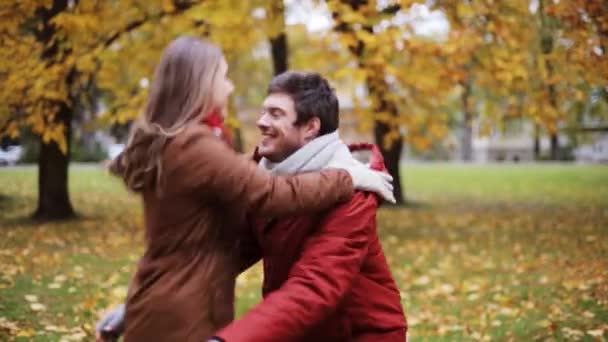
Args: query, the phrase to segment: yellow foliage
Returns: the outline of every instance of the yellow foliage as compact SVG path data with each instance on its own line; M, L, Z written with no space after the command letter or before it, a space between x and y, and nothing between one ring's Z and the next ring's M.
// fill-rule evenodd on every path
M344 86L367 85L367 99L354 101L367 108L359 111L369 126L375 119L390 123L395 130L387 141L398 141L402 132L432 140L441 139L447 130L447 114L462 112L462 96L469 96L470 109L487 123L497 125L507 116L520 114L540 124L550 132L571 114L572 102L582 102L589 98L590 92L604 86L608 75L608 58L597 49L608 49L608 14L602 0L546 2L544 10L531 11L529 0L495 1L468 1L450 0L431 3L421 0L371 1L355 6L348 0L326 0L326 6L336 20L335 31L315 38L315 49L325 49L310 56L292 49L291 54L310 58L314 67ZM143 106L153 69L161 51L171 39L178 35L206 36L223 47L230 65L238 65L242 55L260 48L260 42L286 31L283 2L224 0L176 2L171 0L76 1L45 21L35 14L42 8L49 8L50 1L24 0L0 8L0 135L16 136L24 128L39 134L44 141L65 145L65 129L60 131L57 113L60 108L67 107L74 110L92 82L104 91L107 110L97 121L108 124L128 122L137 116ZM449 20L449 31L445 37L418 36L411 24L398 17L418 3L427 3L431 11L438 11ZM44 27L54 32L48 40L43 40L33 32ZM382 5L401 5L398 13L381 13ZM545 51L540 44L548 36L553 42L551 51ZM417 147L430 146L423 140L417 140ZM289 60L292 66L304 65L299 61ZM468 87L473 91L465 93L459 90ZM518 99L518 105L510 103L514 97Z
M70 118L74 116L92 81L107 94L105 105L109 110L98 120L109 123L125 123L135 118L143 106L147 87L141 85L150 80L161 51L171 39L179 35L207 36L222 46L228 60L238 55L239 51L249 51L266 33L261 20L251 16L253 9L264 4L239 1L191 1L176 7L176 1L166 0L151 2L144 0L110 1L86 1L68 2L46 18L36 14L51 7L49 1L28 0L15 2L11 6L0 5L0 30L3 34L0 42L0 135L16 136L22 128L38 134L44 143L56 143L63 153L67 152L66 131L56 114L62 108L68 108ZM51 34L48 38L35 34L35 30L45 30ZM26 25L35 29L23 29Z

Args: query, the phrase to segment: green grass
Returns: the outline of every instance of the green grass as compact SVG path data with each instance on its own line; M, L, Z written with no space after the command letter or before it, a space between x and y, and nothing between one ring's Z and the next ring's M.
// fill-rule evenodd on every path
M405 164L403 183L409 198L422 205L406 208L383 208L378 215L378 230L393 273L402 293L402 302L409 320L411 341L498 340L526 341L531 340L588 341L608 339L608 168L599 166L523 165L487 166L437 164ZM0 340L37 341L56 341L62 338L90 340L95 319L103 309L122 300L134 263L142 252L141 209L139 200L123 191L122 184L97 168L74 168L70 174L70 187L73 203L80 215L79 219L60 223L37 224L26 219L36 205L36 170L27 169L0 169ZM240 315L260 301L261 267L257 265L240 277L237 283L237 311ZM45 305L43 312L31 309L33 303Z
M604 166L572 165L566 166L554 164L544 165L526 165L508 164L482 165L448 164L429 164L403 165L402 173L406 190L416 199L433 201L446 199L452 201L465 200L477 200L494 203L503 202L510 204L516 204L520 202L525 205L551 204L556 205L563 205L569 202L588 201L600 204L608 204L608 167Z

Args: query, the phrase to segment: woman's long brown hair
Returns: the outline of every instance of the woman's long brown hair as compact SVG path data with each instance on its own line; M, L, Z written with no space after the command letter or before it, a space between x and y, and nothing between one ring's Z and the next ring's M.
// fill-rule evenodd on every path
M216 45L190 37L180 37L171 42L164 51L155 72L145 108L141 115L133 122L129 138L124 151L110 163L110 171L122 179L129 190L136 192L153 189L158 193L162 193L163 173L162 152L167 141L181 132L189 124L201 120L201 116L215 110L217 74L223 56L221 51Z

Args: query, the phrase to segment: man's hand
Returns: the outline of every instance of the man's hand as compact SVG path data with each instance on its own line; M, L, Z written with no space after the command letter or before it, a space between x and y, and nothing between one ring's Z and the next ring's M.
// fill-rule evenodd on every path
M96 325L96 342L110 342L117 341L124 331L125 304L119 305L104 316Z

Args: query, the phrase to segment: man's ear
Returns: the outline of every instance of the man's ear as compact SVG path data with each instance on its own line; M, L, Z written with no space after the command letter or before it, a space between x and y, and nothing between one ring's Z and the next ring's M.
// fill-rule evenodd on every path
M316 138L319 134L320 130L320 124L321 126L320 119L317 117L312 117L304 126L304 131L305 137L307 140L311 140Z

